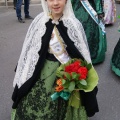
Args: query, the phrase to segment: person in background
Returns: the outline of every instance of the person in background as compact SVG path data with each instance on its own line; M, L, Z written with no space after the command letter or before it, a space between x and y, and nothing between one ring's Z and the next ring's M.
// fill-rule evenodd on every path
M120 0L116 0L116 2L120 3Z
M16 9L16 6L17 0L13 0L14 9Z
M102 23L102 27L99 23L99 21L102 21L104 17L103 7L102 2L102 0L70 0L72 1L72 5L73 9L75 15L82 24L85 31L85 32L87 39L90 52L92 61L93 64L97 64L103 62L105 58L105 53L107 48L106 47L106 35L104 30L101 29L104 29L104 25ZM98 16L98 18L96 21L96 17ZM93 10L93 12L91 15L91 13ZM91 7L92 9L92 11L91 11ZM87 4L88 6L85 5Z
M110 63L111 63L111 68L114 73L120 77L120 37L114 49ZM119 33L120 31L120 26L119 24L118 31ZM120 18L120 15L117 17Z
M16 12L18 19L19 22L21 23L25 23L25 22L22 17L21 14L21 8L23 0L17 0L16 8ZM24 7L25 19L33 19L29 14L29 6L30 2L29 4L30 0L24 0Z
M114 73L120 77L120 37L114 49L113 54L111 60L111 68ZM119 32L120 32L120 31L119 30Z
M116 8L115 1L113 0L104 0L104 11L105 15L104 18L104 22L106 25L109 24L113 24L115 22L116 18Z
M13 0L14 9L16 9L16 6L17 0ZM24 5L24 2L21 4Z
M41 0L42 6L44 11L38 15L33 21L29 28L24 42L22 51L18 63L14 80L13 84L14 90L12 97L13 102L12 120L88 120L88 117L92 117L95 113L99 111L97 101L96 95L98 90L97 88L97 84L95 83L95 79L98 80L98 76L93 67L91 68L92 70L90 73L92 77L92 85L88 85L90 91L78 90L76 92L81 95L80 100L75 94L74 97L78 102L83 101L77 108L68 105L68 101L64 100L60 97L54 101L51 99L51 95L55 92L53 88L55 87L56 79L56 71L60 65L60 64L64 64L73 58L76 58L85 60L89 63L91 63L91 60L86 38L82 25L79 21L75 16L73 12L70 0ZM94 75L97 77L93 77Z

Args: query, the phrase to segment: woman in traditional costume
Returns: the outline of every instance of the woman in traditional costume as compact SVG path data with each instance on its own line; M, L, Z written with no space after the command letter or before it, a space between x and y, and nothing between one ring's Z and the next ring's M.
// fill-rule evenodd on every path
M90 53L93 65L94 64L96 64L104 61L105 57L106 47L106 35L104 30L104 26L102 22L103 16L104 16L103 9L102 0L70 0L72 1L72 5L73 9L75 15L82 24L85 31L86 36L87 38L88 44L90 51Z
M113 24L115 22L116 18L116 8L115 1L113 0L104 0L104 13L105 11L104 22L106 24Z
M120 40L119 38L118 42L115 47L113 53L111 61L111 65L112 71L114 71L116 75L120 76Z
M82 26L80 22L75 18L72 8L70 0L41 0L43 9L44 12L40 13L33 21L28 30L20 57L18 63L14 80L13 84L14 90L12 97L13 103L12 109L13 107L11 119L14 120L86 120L97 112L98 112L98 106L96 96L98 90L96 86L92 85L92 89L88 92L80 91L81 96L82 104L78 109L68 105L68 101L63 100L61 97L56 100L52 102L51 96L54 91L54 86L56 78L56 69L59 67L60 63L63 64L70 60L72 58L80 58L85 60L89 63L91 63L90 55L89 53L89 49L87 45L86 37Z
M114 49L111 60L111 68L114 73L119 76L120 76L120 37ZM118 32L120 32L120 25L118 28Z

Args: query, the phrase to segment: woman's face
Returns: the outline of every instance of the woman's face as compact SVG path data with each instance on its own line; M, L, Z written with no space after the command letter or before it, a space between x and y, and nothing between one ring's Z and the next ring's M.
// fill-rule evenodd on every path
M47 2L48 6L52 13L53 14L57 15L58 13L58 15L63 13L63 11L65 7L67 0L47 0Z

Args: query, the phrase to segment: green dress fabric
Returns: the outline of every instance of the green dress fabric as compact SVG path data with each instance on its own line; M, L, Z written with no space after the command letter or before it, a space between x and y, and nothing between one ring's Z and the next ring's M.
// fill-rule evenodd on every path
M111 61L111 65L112 69L115 73L116 75L120 76L120 38L117 44L114 49L114 50Z
M94 64L96 64L104 61L105 57L106 47L106 35L103 36L102 31L100 28L91 17L87 11L85 9L81 3L80 0L71 0L73 9L74 11L74 13L78 20L82 23L83 27L84 28L88 43L90 51L92 62ZM103 13L102 9L101 0L88 0L93 8L95 9L98 14Z
M82 106L78 109L73 108L69 106L68 108L68 101L66 101L61 98L58 99L54 101L53 102L50 96L54 93L54 89L56 76L56 70L59 66L59 62L55 61L46 60L43 68L41 72L40 76L38 80L35 84L33 88L31 90L19 103L17 108L13 110L11 116L12 114L11 120L87 120L87 117L86 112L83 106Z

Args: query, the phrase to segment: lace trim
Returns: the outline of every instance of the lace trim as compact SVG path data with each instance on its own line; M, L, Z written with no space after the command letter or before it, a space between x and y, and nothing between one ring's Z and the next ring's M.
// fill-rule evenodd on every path
M91 63L91 60L88 46L86 38L83 27L82 26L80 22L73 16L71 17L74 19L63 19L63 23L65 27L66 26L68 28L68 32L67 30L68 35L70 38L74 43L74 44L78 50L83 56L88 63ZM75 24L72 23L77 23Z
M41 46L41 39L44 34L45 34L46 28L45 23L50 19L47 17L42 13L38 15L32 23L29 28L26 36L25 41L23 45L23 47L18 63L17 69L14 80L13 84L14 88L17 83L18 87L19 88L20 88L22 84L26 82L31 76L32 78L33 73L35 69L35 65L37 64L39 57L38 51L40 50Z
M23 43L23 47L18 64L16 74L14 79L13 86L15 87L16 83L18 86L19 89L29 78L31 78L35 69L35 65L37 64L39 57L38 51L41 49L41 39L44 34L45 34L46 28L45 23L48 22L49 18L42 13L40 13L32 23L27 33L24 44ZM86 39L83 29L81 24L73 17L75 19L63 19L64 26L65 25L68 29L68 34L70 38L74 43L76 47L86 60L87 62L91 62L90 55L87 47ZM73 23L75 23L72 21L76 21L77 24L74 25ZM81 33L80 35L80 31L83 31Z

